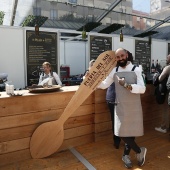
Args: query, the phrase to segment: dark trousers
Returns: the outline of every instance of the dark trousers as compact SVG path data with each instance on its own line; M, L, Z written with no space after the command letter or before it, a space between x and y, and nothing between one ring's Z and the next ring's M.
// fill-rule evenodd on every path
M110 111L111 116L112 126L113 138L114 144L115 146L119 146L121 139L121 138L115 135L114 134L114 114L115 104L107 101L108 106Z
M136 153L140 153L141 152L140 147L136 144L135 139L135 137L121 137L121 138L125 143L124 155L129 155L129 154L132 148Z

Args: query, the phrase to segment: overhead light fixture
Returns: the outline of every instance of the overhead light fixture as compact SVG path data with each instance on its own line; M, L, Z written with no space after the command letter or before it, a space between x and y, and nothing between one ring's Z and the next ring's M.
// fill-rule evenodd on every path
M85 29L86 30L84 31L89 32L102 24L102 23L93 22L89 22L87 23L78 29L76 30L79 31L83 31L84 27Z
M114 23L110 25L99 31L98 33L104 33L109 34L125 26L126 25Z
M83 28L82 35L82 39L86 39L86 31L84 26Z
M122 30L121 28L120 37L120 42L123 42L123 35Z
M38 24L35 24L35 35L39 36L39 28Z
M135 37L139 37L143 38L147 36L150 36L159 32L155 31L148 31L146 32L141 33L133 36Z

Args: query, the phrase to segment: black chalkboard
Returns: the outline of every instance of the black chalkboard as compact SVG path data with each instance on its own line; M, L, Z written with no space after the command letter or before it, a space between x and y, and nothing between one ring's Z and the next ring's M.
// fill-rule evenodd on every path
M90 60L95 59L102 53L105 51L110 50L112 50L112 39L111 37L95 36L91 35L90 38Z
M139 40L135 40L135 62L139 64L140 65L142 65L144 73L150 73L151 59L151 45L147 42L149 41Z
M27 78L27 85L29 86L33 84L37 84L39 79L39 77L42 71L41 66L42 68L42 63L46 61L50 63L53 69L53 71L58 72L58 66L57 47L57 33L49 32L40 32L38 37L35 33L34 31L26 31L26 50Z

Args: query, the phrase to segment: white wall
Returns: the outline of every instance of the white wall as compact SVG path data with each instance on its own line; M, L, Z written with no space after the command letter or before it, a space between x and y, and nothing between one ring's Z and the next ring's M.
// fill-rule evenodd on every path
M87 57L88 59L87 47L87 43L79 41L80 42L74 41L60 41L60 65L69 65L70 67L70 75L84 74L82 73L84 73L86 69L86 65L85 62Z
M25 87L25 75L26 75L24 67L24 47L23 30L22 28L18 28L12 27L14 28L9 27L5 27L1 28L0 26L0 68L0 73L4 73L2 72L8 73L8 80L13 82L11 83L14 84L15 88L21 88Z
M155 60L155 62L158 58L158 61L165 60L166 60L166 58L168 54L168 48L167 44L168 46L167 42L159 40L154 40L153 38L151 46L151 58Z
M123 48L131 52L135 58L135 39L131 37L128 37L124 36L123 42L120 42L120 40L119 36L115 35L113 37L113 44L112 42L113 46L113 50L116 50L118 48Z

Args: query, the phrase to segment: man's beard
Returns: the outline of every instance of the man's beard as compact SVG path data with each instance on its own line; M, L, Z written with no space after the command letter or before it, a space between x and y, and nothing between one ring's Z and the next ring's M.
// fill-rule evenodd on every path
M125 67L127 63L128 60L126 59L125 61L124 59L122 60L117 62L118 66L123 67ZM124 62L121 62L122 61Z

